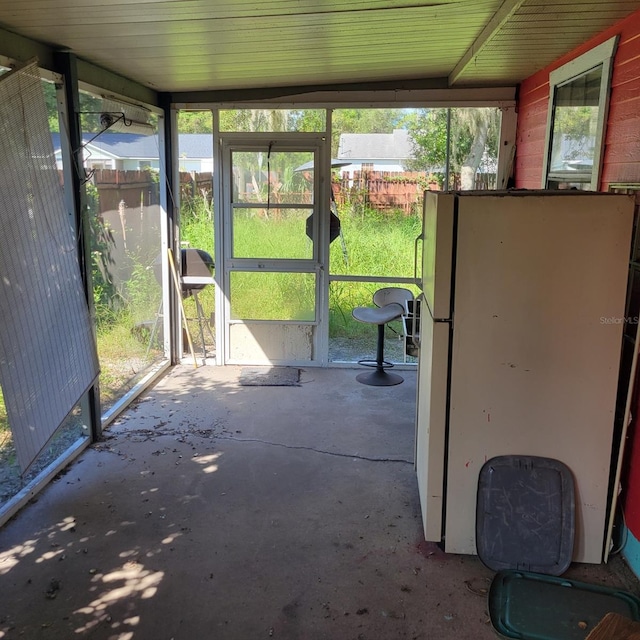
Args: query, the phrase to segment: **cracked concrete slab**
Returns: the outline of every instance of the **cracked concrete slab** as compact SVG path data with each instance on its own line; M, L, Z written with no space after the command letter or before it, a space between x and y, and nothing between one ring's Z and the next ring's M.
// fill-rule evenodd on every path
M176 367L105 432L105 439L90 448L0 532L0 638L128 640L246 640L275 638L294 640L494 639L486 608L486 592L493 574L474 557L447 555L436 545L424 542L413 462L416 372L402 372L406 382L396 387L374 388L356 383L354 369L303 369L299 387L244 387L238 384L239 368ZM636 590L637 586L619 557L607 566L572 566L570 577Z

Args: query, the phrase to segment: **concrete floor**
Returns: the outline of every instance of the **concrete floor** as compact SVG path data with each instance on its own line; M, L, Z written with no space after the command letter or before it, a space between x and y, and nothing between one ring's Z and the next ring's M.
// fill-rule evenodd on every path
M238 385L240 368L176 367L105 432L105 441L93 445L0 532L0 638L159 640L249 640L265 638L295 640L494 639L496 635L487 619L486 592L493 574L474 557L449 555L423 540L413 460L416 372L403 372L405 383L393 388L373 388L356 383L354 369L304 369L298 387L247 387ZM607 566L572 566L568 577L638 591L637 583L618 556Z

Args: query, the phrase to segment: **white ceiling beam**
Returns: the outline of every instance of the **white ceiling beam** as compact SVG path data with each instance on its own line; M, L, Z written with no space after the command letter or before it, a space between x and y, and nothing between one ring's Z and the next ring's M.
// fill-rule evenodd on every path
M518 9L523 4L525 0L505 0L493 16L487 23L481 32L459 61L448 77L449 86L453 86L473 60L490 41L493 37Z
M171 102L177 108L207 109L213 106L229 108L245 108L249 104L266 108L275 104L282 108L373 108L392 107L396 108L447 107L515 107L516 88L511 87L465 88L441 88L416 90L377 90L373 88L369 91L342 91L338 90L306 92L302 89L295 94L290 91L286 94L269 96L268 91L261 98L257 91L251 97L237 92L234 100L233 91L176 93L171 94Z

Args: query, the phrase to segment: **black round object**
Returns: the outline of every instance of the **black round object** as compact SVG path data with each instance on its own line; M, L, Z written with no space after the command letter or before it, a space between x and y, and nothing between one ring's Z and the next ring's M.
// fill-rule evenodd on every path
M182 277L211 277L214 271L215 265L214 261L210 254L203 250L192 248L183 248L181 251L181 273ZM208 284L188 284L182 283L183 294L188 296L194 291L198 291L205 288Z
M341 225L339 217L331 210L330 217L330 228L329 232L330 238L330 244L340 235ZM306 219L306 235L313 241L313 213Z

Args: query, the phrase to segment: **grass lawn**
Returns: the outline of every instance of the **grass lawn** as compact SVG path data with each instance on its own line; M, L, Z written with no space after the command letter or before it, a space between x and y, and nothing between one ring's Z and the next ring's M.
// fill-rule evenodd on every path
M133 387L146 372L162 355L158 348L157 343L150 349L147 357L148 340L150 336L151 324L155 319L151 318L143 327L137 326L128 319L106 326L101 327L98 333L98 352L100 364L100 390L101 402L103 411L109 407Z

